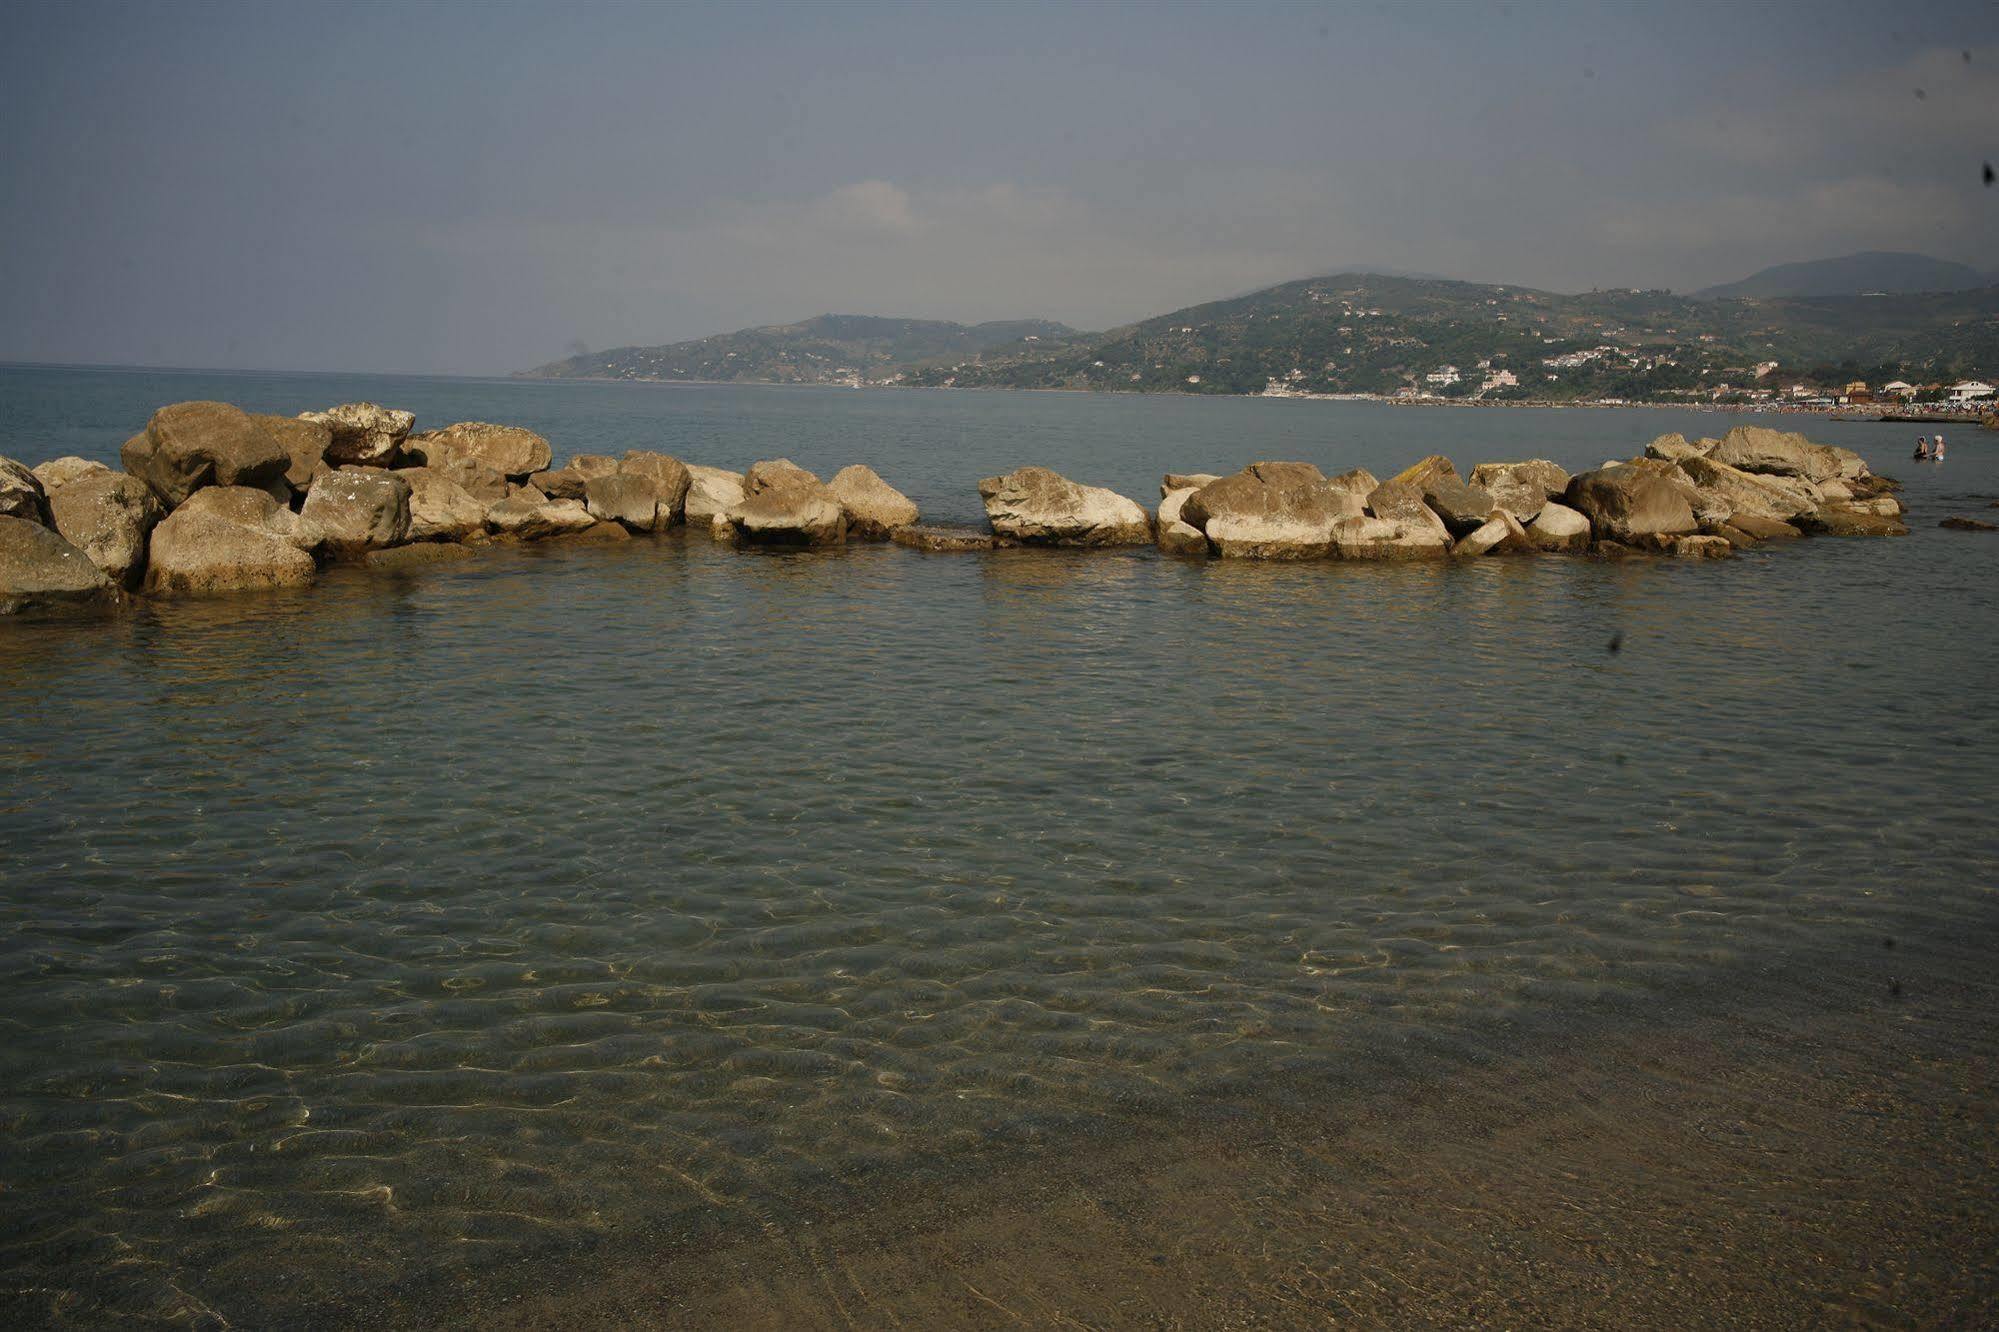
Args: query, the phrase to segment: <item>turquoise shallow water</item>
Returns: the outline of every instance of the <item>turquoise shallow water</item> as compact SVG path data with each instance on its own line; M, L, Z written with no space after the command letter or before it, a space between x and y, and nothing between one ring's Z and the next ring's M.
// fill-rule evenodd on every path
M1903 462L1911 427L1812 425L1910 482L1911 538L1806 542L1712 565L1548 559L1431 567L1190 564L1139 552L928 556L891 547L767 555L677 537L599 548L501 550L405 578L337 570L310 592L142 606L109 619L0 623L0 683L11 725L0 759L0 1260L21 1317L92 1323L114 1313L256 1324L297 1318L420 1271L466 1274L643 1235L663 1252L865 1201L871 1181L985 1168L1024 1146L1169 1123L1245 1097L1316 1097L1355 1084L1411 1041L1445 1059L1502 1051L1513 1033L1789 969L1822 973L1883 938L1958 937L1994 924L1999 539L1934 527L1999 497L1999 446L1960 431L1942 469ZM0 370L4 454L109 456L159 402L207 395L286 412L364 396L414 409L423 424L475 417L534 425L563 453L651 447L726 466L781 455L822 471L864 460L941 519L973 519L977 477L1034 461L1150 500L1159 474L1283 456L1386 472L1431 451L1459 462L1546 455L1573 467L1628 454L1661 429L1717 433L1734 419L1684 413L1403 410L1356 404Z

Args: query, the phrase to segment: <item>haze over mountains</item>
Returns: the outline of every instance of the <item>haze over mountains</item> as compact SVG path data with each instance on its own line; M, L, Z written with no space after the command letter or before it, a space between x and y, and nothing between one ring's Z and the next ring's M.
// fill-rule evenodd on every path
M1773 362L1787 374L1825 383L1861 378L1926 382L1990 372L1999 364L1999 290L1968 266L1906 254L1873 253L1774 268L1696 295L1622 289L1568 295L1512 286L1357 271L1297 281L1186 308L1101 333L1080 332L1053 321L1023 320L978 325L835 314L673 344L582 354L525 373L532 377L707 382L888 384L1247 394L1277 389L1305 393L1392 393L1410 386L1445 396L1666 399L1701 396Z

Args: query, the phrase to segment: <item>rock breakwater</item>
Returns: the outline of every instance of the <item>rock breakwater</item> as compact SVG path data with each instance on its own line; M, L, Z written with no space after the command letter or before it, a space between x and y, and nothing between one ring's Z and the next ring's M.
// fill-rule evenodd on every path
M308 584L332 561L390 570L467 557L488 544L553 540L623 540L684 527L735 544L822 548L885 540L919 551L966 552L1033 545L1103 548L1155 545L1170 557L1279 560L1443 560L1555 554L1708 558L1803 534L1884 535L1906 533L1895 481L1873 475L1859 455L1763 427L1738 427L1719 440L1661 436L1637 456L1574 475L1546 460L1480 463L1466 476L1445 456L1427 457L1384 482L1361 468L1330 478L1309 462L1260 461L1229 475L1166 472L1157 508L1033 465L978 482L988 530L923 525L917 505L871 469L855 463L826 481L785 458L758 462L741 474L643 450L556 460L548 440L520 427L465 421L418 433L410 412L353 402L289 417L256 415L222 402L183 402L162 407L122 449L123 472L84 458L60 458L31 469L0 457L0 612L115 605L130 597L232 592Z

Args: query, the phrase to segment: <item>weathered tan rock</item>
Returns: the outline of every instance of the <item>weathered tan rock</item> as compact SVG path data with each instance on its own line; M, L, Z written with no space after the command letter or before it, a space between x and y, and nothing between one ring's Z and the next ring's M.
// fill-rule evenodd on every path
M1734 553L1735 545L1723 537L1714 535L1690 535L1673 538L1670 549L1675 558L1688 559L1706 559L1727 558Z
M1490 495L1494 506L1505 510L1522 524L1531 523L1545 504L1561 496L1566 489L1570 476L1566 470L1548 460L1536 459L1521 462L1483 463L1474 467L1469 484L1476 490L1482 489Z
M598 521L580 501L551 499L531 487L521 487L488 510L487 527L495 534L528 541L544 539L593 527Z
M862 540L886 540L895 529L917 523L919 516L918 506L905 495L888 484L870 468L858 464L842 468L827 484L827 488L846 510L849 536Z
M1706 456L1716 441L1703 441L1698 444L1688 442L1682 434L1670 433L1655 438L1643 451L1646 457L1675 463L1685 458Z
M1470 485L1456 477L1437 474L1424 479L1420 487L1424 502L1439 517L1454 536L1465 535L1484 524L1495 506L1492 496L1483 488Z
M617 523L633 531L650 532L670 526L670 515L663 522L660 516L658 490L653 480L645 476L611 473L590 478L585 485L584 499L586 510L600 521Z
M1196 493L1196 488L1180 488L1168 492L1163 496L1155 514L1155 529L1161 532L1175 522L1180 521L1186 500Z
M150 488L136 478L106 469L60 485L48 499L53 525L63 538L79 549L111 580L127 587L135 585L143 573L148 536L163 512Z
M422 543L461 542L485 530L489 503L475 496L461 485L456 477L463 474L453 468L411 467L394 472L409 486L409 541Z
M198 489L211 486L255 488L289 493L285 477L292 460L282 444L240 409L227 403L197 401L171 404L154 412L144 433L126 442L121 452L125 471L149 485L167 508L177 507Z
M1458 541L1449 552L1455 557L1473 557L1491 554L1532 554L1537 549L1520 521L1503 507L1495 507L1484 524Z
M1380 486L1381 482L1365 468L1354 468L1327 479L1327 484L1335 489L1348 491L1357 496L1364 508L1368 496Z
M992 550L996 544L992 534L967 527L919 524L893 529L889 539L899 545L922 551L945 553L957 553Z
M14 517L46 526L48 517L44 485L29 468L13 459L0 457L0 516Z
M1159 548L1168 555L1206 557L1212 553L1209 539L1203 531L1176 519L1165 523L1160 527L1157 542Z
M444 476L477 500L489 506L506 498L510 492L510 483L504 474L488 466L470 459L462 459L429 468Z
M1451 543L1448 532L1432 513L1427 519L1406 519L1372 516L1344 517L1334 524L1332 531L1333 552L1339 559L1386 561L1440 559L1448 555Z
M585 488L589 479L616 474L621 469L618 460L607 455L581 454L571 458L564 468L534 473L529 479L532 484L550 498L571 499L586 499Z
M459 422L439 430L410 435L403 447L405 455L418 464L436 466L462 461L474 462L490 468L513 480L548 470L553 456L547 439L523 428L480 422Z
M1166 473L1161 482L1161 498L1176 490L1197 490L1221 478L1216 474L1184 474Z
M744 498L744 474L696 464L688 464L689 486L684 499L684 518L689 527L710 527L718 517L726 517Z
M330 435L322 456L334 467L350 464L385 467L393 465L399 456L414 424L414 417L410 412L382 407L372 403L346 403L323 411L301 413L298 420L325 425Z
M1900 517L1905 511L1904 506L1893 495L1883 494L1867 498L1855 498L1846 502L1842 507L1855 511L1890 518Z
M112 582L83 551L37 520L10 515L0 515L0 616L36 610L108 603L117 599L117 591ZM26 698L16 701L25 707Z
M619 465L620 474L644 478L652 484L658 503L658 524L656 530L662 530L683 519L686 495L692 481L688 466L678 458L653 451L632 450L625 454Z
M550 544L569 545L593 545L626 543L632 540L631 532L619 522L601 520L586 528L560 533L546 539Z
M222 592L310 584L317 574L314 560L300 544L312 540L299 532L295 516L264 492L242 487L211 487L199 491L154 527L149 540L145 585L157 595Z
M1758 541L1798 538L1802 535L1801 531L1790 523L1753 514L1742 513L1731 517L1728 525Z
M1676 463L1676 470L1699 491L1719 501L1726 508L1725 521L1743 514L1783 521L1818 505L1801 484L1779 477L1754 475L1706 456L1693 456Z
M1907 535L1909 530L1899 519L1841 506L1829 506L1798 515L1793 521L1796 526L1809 533L1838 536L1892 536Z
M1849 463L1830 447L1813 444L1801 434L1754 426L1739 426L1730 430L1709 455L1713 460L1751 473L1790 476L1816 482L1840 477Z
M1526 529L1529 538L1538 550L1561 553L1579 553L1587 550L1591 542L1592 530L1589 519L1577 510L1555 501L1549 501Z
M1044 467L1032 466L980 481L979 491L996 535L1029 544L1099 546L1148 543L1152 540L1151 517L1137 502L1104 488L1082 485Z
M43 462L31 469L33 477L40 483L45 495L50 495L61 486L86 477L108 473L113 470L101 462L74 456L67 456ZM0 473L4 473L7 460L0 459ZM4 492L0 494L0 510L5 508ZM0 492L5 490L4 477L0 477Z
M1291 559L1327 558L1332 554L1332 525L1341 518L1362 515L1365 501L1357 483L1334 485L1314 465L1303 463L1259 462L1205 486L1183 501L1178 519L1205 533L1214 551L1226 558Z
M1394 482L1412 487L1420 493L1429 482L1444 479L1462 481L1461 477L1450 460L1442 455L1431 455L1406 468L1390 480Z
M286 483L296 492L305 492L319 474L337 467L339 463L326 458L333 439L333 429L323 420L253 413L249 417L285 449L290 460L285 475Z
M313 482L300 513L301 521L320 530L326 551L342 557L357 557L367 551L401 545L409 539L412 525L411 506L412 486L398 472L341 470L323 473Z
M1563 502L1589 519L1597 539L1632 545L1637 538L1691 534L1698 528L1695 515L1681 488L1660 475L1632 465L1585 472L1572 478Z
M745 497L729 516L740 539L751 543L819 546L840 544L846 539L847 513L839 498L812 474L786 460L756 463L746 472Z

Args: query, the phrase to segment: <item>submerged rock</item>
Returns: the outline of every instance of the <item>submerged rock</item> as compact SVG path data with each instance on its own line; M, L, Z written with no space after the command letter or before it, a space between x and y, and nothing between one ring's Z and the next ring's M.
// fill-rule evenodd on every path
M49 501L53 526L68 542L80 549L108 578L127 587L136 584L144 570L148 537L163 513L151 489L136 478L106 469L59 486Z
M996 543L991 533L967 527L917 524L894 529L889 537L895 544L923 551L957 553L992 550Z
M153 413L145 432L128 441L121 450L125 471L149 485L167 509L177 508L198 490L209 486L250 488L290 495L285 477L292 460L282 444L240 409L227 403L196 401L168 405Z
M1798 515L1794 521L1796 526L1809 533L1838 536L1907 536L1909 529L1897 518L1842 506L1827 506Z
M1669 549L1676 558L1687 559L1707 559L1726 558L1734 554L1734 545L1724 537L1712 535L1691 535L1674 538Z
M40 609L110 602L118 598L114 584L83 551L38 521L11 515L0 515L0 615Z
M979 492L996 535L1029 544L1100 546L1149 543L1152 539L1151 517L1139 503L1105 488L1082 485L1043 467L1031 466L979 481Z
M1597 539L1629 545L1646 538L1692 534L1698 527L1691 505L1679 486L1650 471L1632 466L1620 466L1582 473L1573 478L1565 493L1565 503L1589 519Z
M1451 543L1447 530L1434 514L1422 518L1395 518L1366 515L1339 519L1332 528L1333 554L1344 560L1393 561L1440 559L1449 554Z
M1940 528L1964 531L1984 532L1999 531L1999 524L1953 515L1942 520L1938 524Z
M100 462L75 456L65 456L36 465L32 470L32 474L42 487L46 496L62 486L90 476L109 473L112 469ZM4 473L6 460L0 458L0 473ZM4 481L0 481L0 489L4 489ZM0 499L0 506L4 506L4 499Z
M397 547L367 551L363 559L369 569L393 572L410 570L439 563L454 562L472 558L478 553L469 546L460 543L440 541L422 541Z
M917 505L901 492L889 485L871 468L856 464L841 469L826 486L845 509L850 537L862 540L887 540L897 528L915 524L920 516Z
M323 411L301 413L298 420L324 425L330 433L323 457L333 467L351 464L385 467L392 465L399 456L414 424L413 413L365 402L343 404Z
M0 457L0 516L17 518L43 525L47 524L48 512L44 487L33 471L13 459Z
M488 467L513 480L548 470L553 456L548 442L543 436L523 428L480 422L459 422L441 429L410 435L404 446L404 453L419 465L438 466L467 461Z
M317 528L327 551L344 556L357 556L367 551L400 545L409 539L412 526L411 504L412 488L400 473L381 471L370 472L341 470L321 474L313 483L300 513L302 522Z

